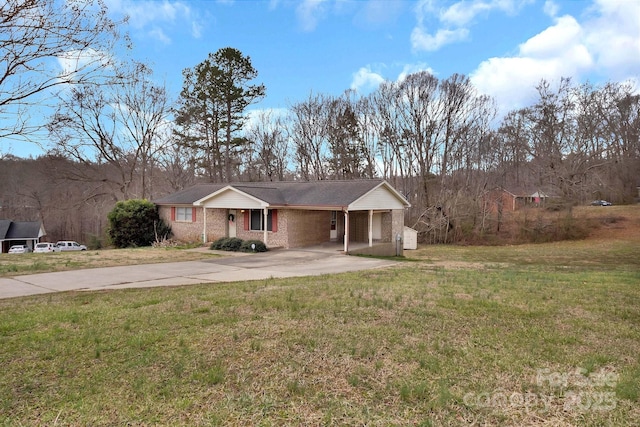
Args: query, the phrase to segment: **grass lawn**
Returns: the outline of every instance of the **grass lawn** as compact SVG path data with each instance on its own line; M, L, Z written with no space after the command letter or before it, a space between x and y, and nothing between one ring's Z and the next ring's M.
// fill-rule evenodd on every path
M211 251L195 249L189 250L174 248L149 248L112 249L62 252L54 253L0 254L0 277L13 276L24 274L32 274L56 271L64 271L85 268L90 268L170 262L190 261L221 256Z
M51 294L0 301L0 425L398 425L529 425L632 426L640 417L640 223L637 209L631 215L607 224L589 240L508 247L429 246L406 254L413 260L388 269L315 277L168 288Z

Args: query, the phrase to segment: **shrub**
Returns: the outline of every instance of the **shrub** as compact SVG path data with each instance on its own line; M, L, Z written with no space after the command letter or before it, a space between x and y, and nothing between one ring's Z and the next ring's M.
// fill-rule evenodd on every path
M219 239L215 241L210 245L210 249L215 250L219 250L239 252L265 252L268 250L266 246L262 241L256 240L252 240L244 241L238 238L229 238L225 237ZM255 244L255 248L251 247Z
M210 248L212 250L222 250L223 245L230 239L228 238L224 237L226 238L221 238L211 243Z
M109 227L108 234L114 246L120 248L130 247L149 246L155 241L170 236L172 230L160 219L156 206L148 200L136 199L117 202L114 208L108 215Z
M263 241L257 240L248 240L243 242L240 248L241 253L242 252L265 252L268 250L266 246ZM252 245L256 245L253 248Z
M221 238L212 243L210 247L211 249L228 251L232 251L236 252L239 251L241 246L243 242L242 239L236 238Z
M94 234L89 234L88 237L87 246L89 250L98 250L103 248L103 243L102 239L98 236Z

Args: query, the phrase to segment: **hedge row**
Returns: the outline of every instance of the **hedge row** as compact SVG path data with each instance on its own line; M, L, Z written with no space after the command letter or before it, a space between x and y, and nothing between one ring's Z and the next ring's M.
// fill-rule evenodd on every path
M238 238L226 238L221 238L215 241L211 244L210 249L215 250L220 250L238 252L265 252L268 250L266 246L262 241L256 240L248 240L244 241Z

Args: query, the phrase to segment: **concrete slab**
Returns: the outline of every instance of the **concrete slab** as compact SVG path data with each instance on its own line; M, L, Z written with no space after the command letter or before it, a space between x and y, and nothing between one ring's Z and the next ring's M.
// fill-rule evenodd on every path
M324 248L306 248L301 250L279 250L243 256L219 258L209 260L100 268L17 276L10 278L0 278L0 298L9 298L55 292L89 290L136 288L188 285L204 283L228 282L318 275L380 268L395 265L393 261L343 255L340 251Z

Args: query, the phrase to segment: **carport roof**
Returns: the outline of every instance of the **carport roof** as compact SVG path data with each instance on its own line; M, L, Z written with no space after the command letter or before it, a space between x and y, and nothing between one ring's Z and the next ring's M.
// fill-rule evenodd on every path
M371 180L341 180L307 181L255 182L247 182L216 184L201 184L176 192L154 202L159 205L190 205L226 188L231 188L266 202L271 206L309 207L318 206L326 206L330 207L347 206L378 187L383 185L396 196L404 205L409 206L408 202L385 181L380 179Z

